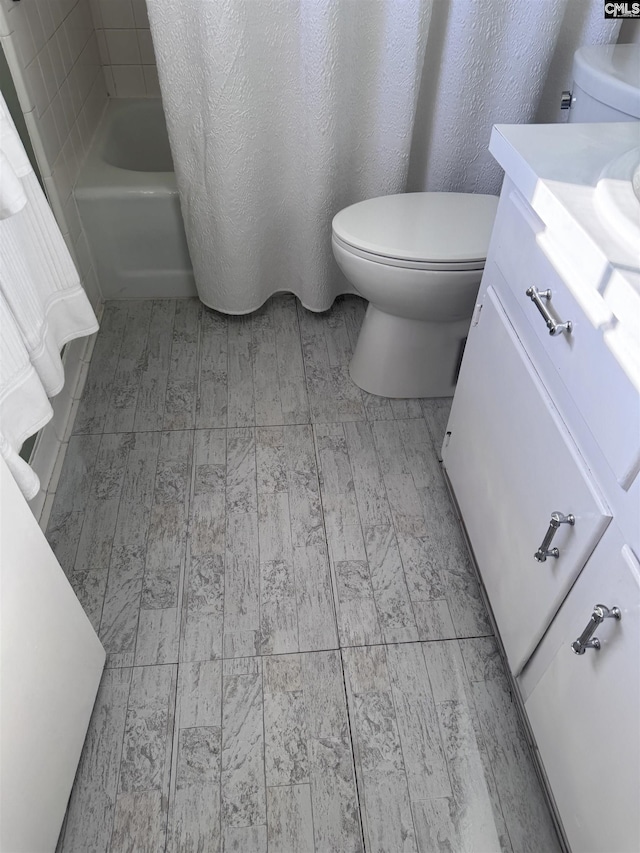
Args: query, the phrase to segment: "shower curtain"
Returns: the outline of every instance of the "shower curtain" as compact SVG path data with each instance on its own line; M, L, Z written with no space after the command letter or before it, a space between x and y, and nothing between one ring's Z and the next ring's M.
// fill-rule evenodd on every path
M327 310L337 295L350 289L331 257L331 219L341 208L368 197L404 191L448 190L498 193L502 176L486 151L493 123L554 120L561 90L569 86L573 51L582 44L614 41L618 24L603 20L602 0L147 0L162 92L187 235L199 296L205 304L224 313L239 314L255 310L276 291L291 291L312 311Z

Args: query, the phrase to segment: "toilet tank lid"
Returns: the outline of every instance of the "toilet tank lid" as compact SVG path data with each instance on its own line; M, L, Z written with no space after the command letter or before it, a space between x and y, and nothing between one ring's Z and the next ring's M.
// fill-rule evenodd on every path
M499 199L491 195L455 193L425 192L390 195L369 199L352 205L342 210L333 218L333 232L344 242L369 253L402 260L449 263L485 260Z
M586 46L577 50L574 57L573 73L574 82L586 93L597 100L627 115L640 118L640 45L636 44Z

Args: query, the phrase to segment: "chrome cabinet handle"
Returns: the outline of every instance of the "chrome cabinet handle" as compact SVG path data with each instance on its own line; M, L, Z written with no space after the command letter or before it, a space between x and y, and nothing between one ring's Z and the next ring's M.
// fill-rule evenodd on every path
M616 606L609 608L601 604L595 605L589 622L580 637L571 644L572 651L578 655L583 655L588 647L597 650L601 647L600 642L597 637L592 637L598 626L607 618L614 618L620 621L622 616L620 609Z
M563 323L556 323L543 299L550 302L553 292L549 289L539 292L535 286L531 286L526 290L526 294L531 300L537 308L544 320L551 336L555 336L562 332L571 333L572 329L572 322L569 320Z
M564 515L559 512L552 512L549 527L540 546L534 555L535 559L539 562L545 562L548 557L558 558L560 553L557 547L549 548L556 532L561 524L568 524L572 527L575 523L575 518L572 514Z

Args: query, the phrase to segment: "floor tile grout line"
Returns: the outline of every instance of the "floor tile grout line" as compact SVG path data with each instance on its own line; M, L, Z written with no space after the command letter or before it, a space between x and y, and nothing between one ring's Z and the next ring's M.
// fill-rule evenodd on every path
M342 645L340 639L340 626L338 618L339 606L339 598L333 556L332 557L326 526L326 521L325 504L321 482L321 471L322 467L315 426L311 424L311 434L314 450L316 466L316 478L320 503L320 510L322 518L322 526L326 556L328 561L332 595L332 609L336 634L337 648L340 649Z
M404 419L394 421L394 422L399 433L400 441L408 469L411 474L411 480L418 495L419 494L408 457L401 425ZM409 586L407 580L406 571L402 555L398 545L398 552L399 554L410 604L418 637L420 633L418 626L418 621L414 602L409 591ZM388 497L387 485L383 475L378 449L372 429L372 434L374 446L380 469L383 484L389 505L391 510L391 504ZM398 541L398 532L395 518L393 512L391 512L391 523L394 531L394 535L397 545ZM421 501L421 510L426 529L428 523L423 506ZM449 612L449 604L445 594L445 601L447 605L447 609ZM437 577L442 581L438 567ZM431 436L427 427L426 427L428 436Z
M151 300L151 307L147 324L144 347L142 351L142 354L138 359L134 372L137 373L136 380L137 378L135 397L135 406L133 407L132 426L132 432L134 427L141 387L141 381L142 373L140 370L140 363L144 356L145 352L148 352L150 331L154 305L155 300Z
M169 755L167 802L167 807L164 824L164 851L166 853L169 843L169 833L173 828L169 823L172 813L175 797L175 787L172 791L172 786L177 772L179 745L179 722L178 701L178 691L180 670L179 669L179 662L175 666L175 683L173 693L173 722L171 736L171 749L167 751Z
M202 308L199 313L198 332L199 349L196 367L195 397L194 404L194 429L197 429L198 419L198 413L201 399L202 381L202 363L204 343L204 320L205 314Z
M188 585L191 574L191 548L190 533L191 509L193 498L193 491L195 472L195 430L185 430L191 434L190 447L190 462L189 491L185 511L185 535L182 568L179 574L176 606L178 610L177 616L178 628L177 662L179 665L181 658L184 624L186 617L189 590Z
M438 704L436 701L433 686L426 659L424 655L424 647L421 647L421 656L424 663L425 671L434 704L435 715L441 746L442 746L443 756L452 793L452 801L455 797L455 794L449 759L448 759L445 748L445 739L443 729L438 711ZM456 639L445 641L433 641L436 642L455 642L460 651L459 641ZM411 811L414 822L415 829L415 820L412 807Z
M112 375L111 375L109 399L102 422L102 429L100 434L104 434L104 427L106 419L106 413L110 410L114 392L115 379L121 359L125 338L125 334L130 314L131 306L127 305L126 310L126 314L120 339L118 350L118 356L115 362L115 366Z
M400 440L408 469L411 473L411 481L412 481L417 494L419 495L418 487L415 482L409 461L405 442L401 426L404 421L409 420L420 420L418 419L401 419L393 421L398 425L398 429L400 434ZM414 616L417 630L418 628L418 622L415 611L415 602L409 593L410 602ZM394 531L396 542L398 541L398 532L395 519L392 512L391 517L392 524ZM429 523L425 513L424 507L421 500L421 510L425 525L425 527L428 527ZM453 626L453 618L451 615L448 597L445 593L444 598L451 620ZM440 567L437 565L437 576L440 581L444 591L447 592L442 583L442 577L440 573ZM400 558L405 578L405 583L407 583L406 576L406 570L404 565L404 561L400 553ZM434 450L434 456L440 469L440 464L437 458L437 454ZM425 423L428 435L431 436L425 418ZM383 476L383 481L386 493L387 490L386 483ZM374 445L376 448L376 453L378 456L378 451L374 441ZM454 624L454 632L458 631ZM455 639L459 639L456 633ZM430 599L433 600L440 600L438 599ZM435 641L440 641L436 639Z
M315 427L311 423L309 431L314 452L315 470L315 481L320 502L320 512L322 520L322 526L324 550L329 568L329 577L331 582L332 602L332 609L335 631L335 637L338 644L337 648L340 649L340 634L338 620L338 612L337 579L334 586L334 574L328 536L326 526L326 520L323 495L320 481L321 463Z
M287 450L287 515L289 527L289 535L291 562L290 568L293 584L296 619L296 638L297 652L300 653L300 630L298 600L298 594L295 567L295 550L293 542L293 533L291 519L291 492L290 494L291 457L288 447ZM256 482L257 480L257 440L256 442Z
M260 667L260 679L262 707L262 735L263 757L263 770L265 806L265 821L267 841L267 853L268 853L268 828L269 824L268 795L267 771L266 750L266 737L265 714L265 701L264 678L264 666L261 660Z
M192 421L194 431L197 425L197 415L199 395L201 369L203 345L203 305L201 302L198 312L198 320L196 328L197 335L196 342L196 355L194 383L194 392L192 404Z
M414 418L392 419L376 418L372 419L364 418L342 420L338 419L326 420L321 419L298 422L274 423L257 423L241 426L222 426L210 427L202 426L169 428L161 427L157 429L138 429L97 432L74 432L71 436L96 436L126 434L131 434L198 431L213 430L223 430L256 427L254 428L264 428L268 427L281 428L291 426L317 426L353 423L367 423L371 425L375 423L396 423L402 420L411 421L423 420L422 416Z
M381 611L376 596L371 569L371 563L366 545L365 526L363 525L357 491L353 476L353 466L349 449L349 445L344 422L341 426L347 452L347 458L351 475L351 479L354 484L353 496L358 517L364 550L364 555L366 559L370 588L381 638L385 643L385 631L380 615ZM380 474L381 472L378 458L376 453L376 459ZM391 510L391 506L387 496L387 504Z
M224 438L224 524L223 538L224 540L223 561L222 604L222 616L221 661L225 660L224 651L225 638L226 610L227 577L228 559L228 518L229 520L227 493L228 483L228 431L225 431ZM194 460L194 487L195 485L195 458Z
M171 344L169 348L168 361L164 386L164 393L161 397L162 403L162 415L159 419L160 423L164 426L166 412L167 392L169 385L169 380L171 376L172 361L172 357L175 340L175 327L177 314L178 302L177 300L172 300L174 307L171 330Z
M309 416L309 423L313 424L313 414L311 402L312 397L310 393L307 372L307 360L305 356L305 351L302 339L302 331L300 321L300 312L301 304L296 296L295 306L296 312L296 324L298 332L302 360L305 391L307 397L307 401Z
M357 800L358 812L358 820L360 828L360 832L364 853L368 850L368 833L365 833L365 825L364 816L366 813L366 796L364 788L364 778L360 782L358 768L359 764L356 760L356 745L355 741L357 737L354 733L356 722L352 723L349 699L350 692L347 685L347 677L343 651L342 648L338 650L342 679L342 686L345 703L346 716L352 763L353 775L355 783L355 791Z
M151 517L155 503L158 467L162 445L162 433L160 433L160 438L158 442L158 452L156 456L155 472L153 482L153 493L151 497L146 532L144 550L144 564L142 574L142 584L141 586L135 637L133 648L132 666L136 665L137 650L142 606L142 602L144 591L147 558L151 525Z
M376 643L340 645L315 649L307 649L299 651L273 652L268 654L246 655L231 657L200 658L195 660L174 662L167 664L148 664L136 663L128 665L124 664L120 666L105 666L105 671L133 668L141 668L162 665L174 665L178 663L182 665L215 662L223 663L229 661L251 660L257 658L265 659L283 657L298 654L317 654L354 649L412 645L413 644L428 645L436 643L455 643L465 640L484 639L495 638L491 633L484 635L472 635L460 637L454 637L439 639L425 639L390 641L384 641Z
M132 686L134 673L134 667L129 667L130 673L127 694L127 698L124 725L120 742L118 757L118 769L116 785L114 794L113 811L111 826L111 830L109 834L109 845L108 849L111 850L114 832L118 798L120 791L120 777L121 773L122 757L124 750L124 743L126 735L129 712L129 706Z
M117 525L121 507L122 497L122 492L133 441L130 440L126 455L126 460L123 464L122 479L120 486L118 497L118 506L113 534L111 538L107 563L105 586L102 596L102 601L100 609L100 616L98 622L98 628L96 633L99 637L103 616L109 577L111 570L111 561L113 556L115 535L117 530ZM104 437L104 434L100 440L98 451L96 458L96 465ZM92 488L95 476L95 465L92 480ZM86 511L83 520L83 529L86 519ZM126 432L121 435L131 435ZM89 505L89 499L86 504ZM86 571L90 571L89 567Z
M257 444L257 429L254 425L252 429L253 434L254 456L254 462L256 498L256 537L258 584L258 623L254 647L261 657L261 652L263 643L262 602L262 568L261 549L259 500L258 477ZM266 763L265 765L265 787L266 785Z

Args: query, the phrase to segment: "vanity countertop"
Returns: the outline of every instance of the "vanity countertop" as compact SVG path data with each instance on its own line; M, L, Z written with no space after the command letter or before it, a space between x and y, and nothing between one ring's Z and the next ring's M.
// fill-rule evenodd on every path
M491 136L490 151L541 220L538 241L594 324L600 328L608 345L627 374L640 390L640 201L632 196L631 221L622 226L602 204L603 174L613 164L626 161L632 172L636 161L640 164L640 122L617 123L522 125L495 125ZM631 193L631 179L608 185ZM633 239L637 223L639 240ZM635 202L639 218L635 221Z

